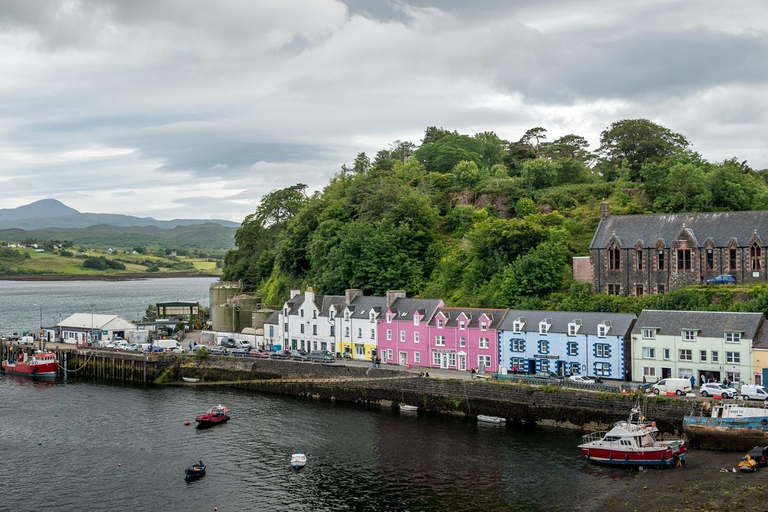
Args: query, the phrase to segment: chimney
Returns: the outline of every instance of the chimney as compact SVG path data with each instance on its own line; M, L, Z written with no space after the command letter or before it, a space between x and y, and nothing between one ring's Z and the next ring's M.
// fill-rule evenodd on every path
M604 220L610 215L609 208L609 203L605 200L603 200L600 205L599 216L600 216L600 220Z
M299 295L300 291L301 290L295 289L291 289L290 292L290 297L291 299Z
M313 287L309 286L307 286L305 290L305 302L310 303L314 303L314 296L315 298Z
M397 299L402 298L406 298L406 290L389 290L386 292L387 308L391 308L393 304Z
M345 298L346 304L350 304L356 297L360 297L364 295L363 290L361 289L346 289L345 292Z

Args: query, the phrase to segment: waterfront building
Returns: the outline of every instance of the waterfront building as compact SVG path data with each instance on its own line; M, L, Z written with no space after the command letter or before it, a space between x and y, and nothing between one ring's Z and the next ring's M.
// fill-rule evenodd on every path
M377 323L386 307L386 299L382 297L376 297L364 296L362 289L347 289L345 293L345 303L341 308L341 314L337 316L337 337L339 341L339 352L346 357L361 360L369 360L377 354L378 340L378 334Z
M280 312L274 312L264 321L264 343L266 347L270 348L281 344L279 333L280 319Z
M103 314L75 313L55 325L56 339L60 340L65 343L95 343L112 340L115 336L127 339L129 332L138 330L136 325L116 315Z
M763 383L763 355L753 374L753 347L768 347L762 313L643 310L632 331L632 355L633 375L639 380L645 377L646 381L651 382L670 377L696 378L696 386L700 385L703 375L713 382L727 379L732 382L756 383L756 379Z
M499 331L499 366L509 373L515 369L520 373L552 372L562 375L575 375L598 376L607 379L626 379L629 359L628 337L636 316L632 314L541 311L535 310L509 310L502 322Z
M383 362L390 364L411 365L426 367L431 367L433 362L439 357L440 367L449 367L449 356L435 347L430 347L429 336L429 323L438 308L443 307L443 301L439 299L415 299L406 297L406 292L401 290L389 290L386 297L386 309L382 319L377 323L379 354Z
M291 298L285 302L279 314L279 336L282 341L282 346L287 349L322 350L327 350L333 353L337 353L336 322L336 312L343 308L345 296L321 295L316 295L312 287L307 287L303 295L297 290L291 290Z
M766 281L766 268L768 264L768 211L717 212L611 216L607 201L600 206L600 221L590 246L590 270L579 268L579 276L592 276L594 291L614 295L642 295L652 293L663 293L671 289L693 284L702 284L720 274L730 274L739 282L757 283Z
M482 372L494 373L498 371L498 329L508 310L496 309L452 308L440 307L428 323L429 334L426 340L430 357L428 366L466 371L476 369ZM403 352L406 348L401 346L399 350Z

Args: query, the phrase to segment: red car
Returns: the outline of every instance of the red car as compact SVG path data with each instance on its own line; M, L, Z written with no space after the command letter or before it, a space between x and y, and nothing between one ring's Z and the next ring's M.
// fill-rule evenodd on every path
M250 357L261 358L268 358L270 354L266 351L258 349L252 349L248 352Z

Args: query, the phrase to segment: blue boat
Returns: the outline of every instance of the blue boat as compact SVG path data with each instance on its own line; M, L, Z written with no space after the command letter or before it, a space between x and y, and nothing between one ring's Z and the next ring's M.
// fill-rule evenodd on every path
M185 470L185 480L189 482L195 480L202 478L206 473L206 465L200 460L199 463L191 466Z
M762 407L749 407L738 404L725 404L703 409L700 415L686 415L683 419L683 430L692 446L711 449L741 451L748 450L755 446L768 444L768 408Z

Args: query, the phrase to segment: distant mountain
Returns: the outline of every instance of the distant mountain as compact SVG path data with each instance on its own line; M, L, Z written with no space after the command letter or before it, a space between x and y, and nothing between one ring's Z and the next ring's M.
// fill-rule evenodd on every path
M151 217L137 217L125 215L109 214L82 213L54 199L45 199L12 209L0 209L0 229L9 229L36 230L51 228L86 228L90 226L103 225L126 227L140 227L151 226L163 229L171 229L181 226L191 226L207 224L215 224L229 228L237 228L241 224L229 221L213 219L208 220L200 219L177 219L165 221L157 220Z

